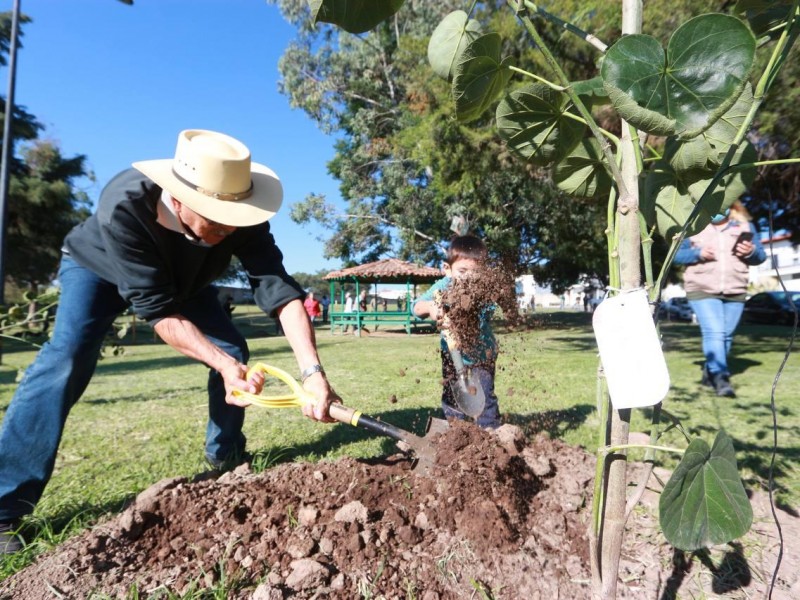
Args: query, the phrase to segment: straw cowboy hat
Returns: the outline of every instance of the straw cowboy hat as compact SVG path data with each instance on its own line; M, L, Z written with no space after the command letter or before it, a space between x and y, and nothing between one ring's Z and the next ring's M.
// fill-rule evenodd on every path
M238 227L255 225L267 221L275 215L282 203L282 186L276 174L266 166L252 162L248 148L241 142L227 135L207 130L185 130L179 133L174 159L151 160L135 162L133 166L178 200L203 217L221 224Z

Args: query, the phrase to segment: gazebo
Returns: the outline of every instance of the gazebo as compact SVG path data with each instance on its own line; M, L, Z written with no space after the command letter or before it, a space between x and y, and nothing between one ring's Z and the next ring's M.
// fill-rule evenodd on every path
M442 277L443 273L440 269L418 265L397 259L385 259L345 269L330 272L323 278L330 282L330 298L334 299L335 283L352 283L355 287L356 300L353 312L344 312L343 308L330 312L331 333L335 333L338 327L344 332L345 327L353 326L357 336L366 325L374 325L377 329L378 325L403 326L409 335L412 328L422 325L435 327L435 321L418 319L411 312L411 300L417 295L416 286L422 283L431 283ZM357 301L364 285L368 288L374 284L405 284L406 290L402 309L377 311L377 305L373 306L373 310L361 310ZM344 291L341 291L340 303L344 306Z

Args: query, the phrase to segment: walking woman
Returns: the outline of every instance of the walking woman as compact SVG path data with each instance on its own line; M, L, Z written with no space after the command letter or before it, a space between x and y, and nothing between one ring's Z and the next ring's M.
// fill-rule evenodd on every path
M695 314L701 328L703 353L705 358L702 375L702 384L714 388L718 396L735 397L735 391L731 385L727 357L730 351L733 336L742 314L747 290L749 266L759 265L767 258L746 208L738 200L724 214L717 215L708 226L699 233L685 240L676 255L675 263L687 265L684 276L684 285L689 303Z

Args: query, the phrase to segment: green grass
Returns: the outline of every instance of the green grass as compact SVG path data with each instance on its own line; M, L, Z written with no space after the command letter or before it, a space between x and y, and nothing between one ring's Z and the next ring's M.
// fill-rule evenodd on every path
M55 472L35 513L32 528L39 545L22 556L0 562L0 579L18 568L32 555L109 512L116 512L133 496L161 478L193 475L204 470L203 446L206 418L206 369L153 340L152 332L139 323L135 340L123 339L124 355L104 357L84 397L72 410L59 452ZM589 316L581 313L545 313L536 315L536 328L523 332L498 332L502 351L498 364L496 387L503 416L532 435L543 432L593 450L596 446L598 420L595 409L597 354ZM673 386L663 408L679 418L687 431L711 441L720 427L733 437L742 474L749 486L764 485L768 475L772 438L769 404L772 383L789 339L789 328L742 326L736 337L731 365L738 398L720 398L699 384L701 354L698 326L666 323L661 327ZM399 426L422 433L428 414L436 415L440 396L440 364L437 335L422 334L390 336L334 336L320 327L317 342L330 380L347 404ZM342 424L319 424L303 417L298 409L271 410L251 406L247 412L245 434L261 468L291 460L332 460L345 455L364 457L394 452L394 442ZM776 475L780 501L796 509L800 503L800 371L792 355L778 387L779 439ZM274 336L274 323L248 307L236 307L235 321L249 338L252 360L270 363L295 373L298 368L284 338ZM16 343L5 343L0 368L0 415L4 414L14 390L17 371L32 362L35 351ZM631 431L649 431L649 410L636 410ZM673 429L660 443L685 448L684 438ZM672 458L661 454L658 458L666 468L675 465Z

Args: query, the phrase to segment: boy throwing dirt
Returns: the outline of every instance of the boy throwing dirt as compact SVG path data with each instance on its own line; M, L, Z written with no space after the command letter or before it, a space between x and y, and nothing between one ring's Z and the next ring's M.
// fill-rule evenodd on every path
M456 236L451 240L445 263L445 277L438 281L412 304L412 311L417 317L436 319L442 328L441 349L443 382L442 407L445 417L465 419L465 415L457 406L452 388L456 378L456 370L448 347L446 335L452 335L456 346L460 349L465 366L470 369L473 377L481 387L485 396L485 409L476 419L477 424L484 428L497 428L500 424L498 401L494 389L494 381L498 344L492 330L490 321L495 308L493 296L498 292L486 264L488 252L484 242L473 235Z

